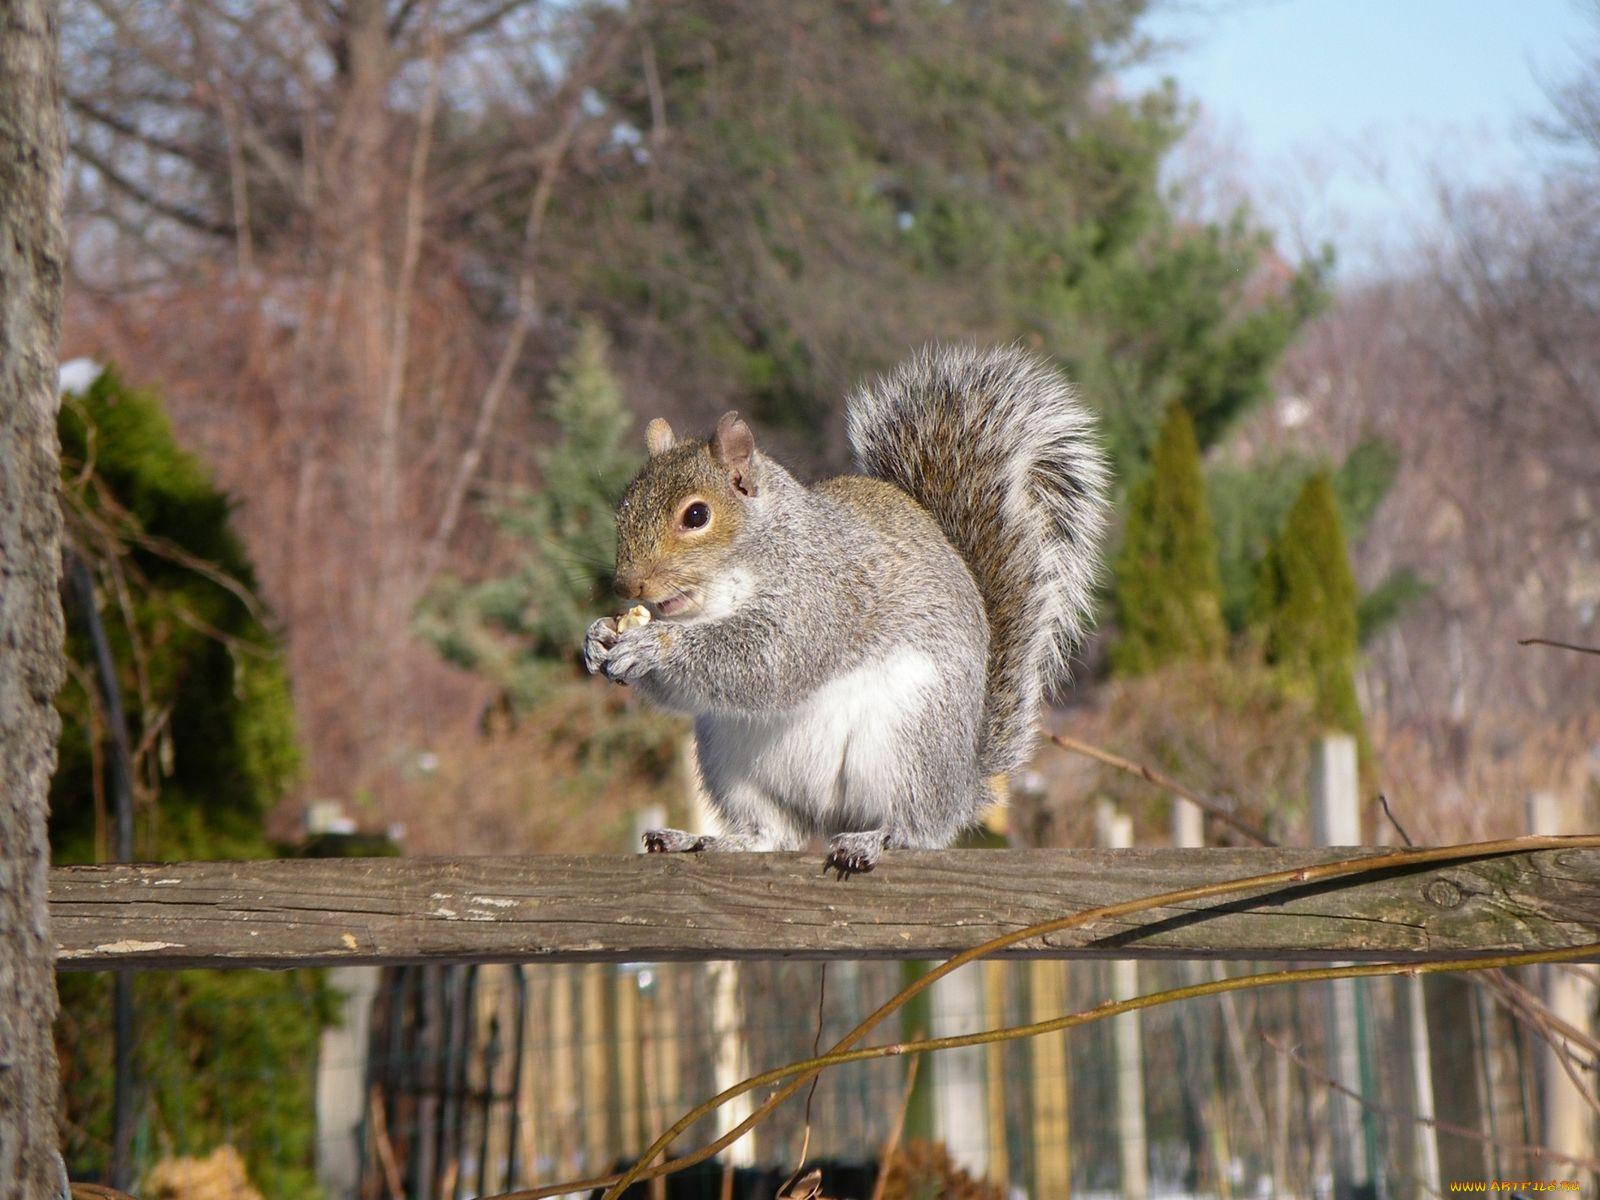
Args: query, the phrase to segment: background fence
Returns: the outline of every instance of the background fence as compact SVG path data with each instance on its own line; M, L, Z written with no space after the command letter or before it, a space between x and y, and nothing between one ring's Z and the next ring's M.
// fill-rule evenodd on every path
M885 1042L1010 1026L1250 970L1238 960L1448 960L1468 952L1594 946L1600 926L1600 848L1574 837L1452 857L1433 866L1385 867L1335 887L1311 877L1330 851L953 852L897 856L890 868L847 884L824 879L801 856L716 856L703 860L510 860L209 863L62 869L51 885L62 967L330 964L344 1019L323 1035L317 1081L317 1171L328 1196L462 1198L596 1174L633 1156L690 1106L754 1072L830 1046L920 970L915 953L948 953L997 933L1114 900L1279 869L1293 885L1195 909L1176 905L1051 936L943 978L874 1036ZM929 1191L906 1187L890 1196L1431 1196L1458 1182L1514 1180L1594 1183L1594 981L1588 968L1548 965L1511 971L1346 980L1219 995L1097 1021L1073 1031L929 1056L910 1091L905 1058L846 1065L825 1072L810 1110L810 1155L858 1167L827 1177L828 1196L866 1196L886 1142L941 1143L953 1165ZM730 1151L726 1162L793 1169L805 1142L805 1107L795 1099ZM159 1107L144 1105L134 1146L143 1157L203 1152ZM752 1111L746 1096L687 1131L678 1148L702 1145ZM182 1031L142 1013L140 1039L181 1039ZM1103 811L1101 842L1125 843L1126 823ZM734 1194L772 1196L776 1183L748 1178ZM1330 841L1350 827L1323 813L1317 826ZM1180 805L1174 841L1196 827ZM646 952L680 961L617 962ZM1556 820L1536 803L1534 826Z
M657 1131L731 1080L719 1077L721 973L734 973L744 1057L750 1071L808 1056L815 1039L820 976L827 971L821 1042L829 1046L902 984L902 964L741 963L736 965L357 967L371 982L350 993L357 1004L370 997L372 1019L365 1054L323 1058L323 1090L350 1097L343 1109L324 1108L320 1145L331 1195L465 1197L593 1174L639 1153ZM1327 1039L1329 997L1319 985L1205 998L1040 1038L933 1056L921 1066L904 1137L941 1140L959 1166L1016 1196L1119 1195L1306 1196L1331 1194L1340 1092L1330 1085L1340 1067ZM1526 970L1492 983L1457 977L1363 979L1354 985L1358 1104L1352 1133L1367 1195L1437 1195L1452 1180L1592 1180L1592 1164L1560 1163L1540 1151L1550 1132L1541 1111L1542 1041L1514 1007L1518 990L1536 982ZM959 971L887 1030L884 1041L945 1029L988 1028L1093 1007L1112 993L1117 963L1039 961L982 964ZM876 1163L905 1100L906 1061L892 1059L841 1067L824 1074L811 1108L811 1156L859 1164ZM804 1105L797 1097L741 1144L734 1162L793 1167L804 1143ZM1140 991L1177 987L1232 970L1216 964L1142 963L1137 968ZM708 1118L683 1138L681 1149L703 1144L734 1121ZM1137 1059L1119 1056L1119 1022L1138 1031ZM1143 1146L1144 1180L1127 1178L1129 1144ZM1420 1111L1443 1123L1443 1130L1409 1118ZM1142 1094L1134 1120L1121 1099Z

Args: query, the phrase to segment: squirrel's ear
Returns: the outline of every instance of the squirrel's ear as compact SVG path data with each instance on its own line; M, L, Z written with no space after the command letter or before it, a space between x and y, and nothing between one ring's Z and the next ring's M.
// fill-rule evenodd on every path
M675 436L670 426L664 419L656 418L649 422L646 429L647 448L650 457L656 457L672 449L675 443Z
M728 470L729 480L735 490L746 496L754 496L757 490L753 472L755 449L753 433L736 411L730 411L720 419L711 443L714 458Z

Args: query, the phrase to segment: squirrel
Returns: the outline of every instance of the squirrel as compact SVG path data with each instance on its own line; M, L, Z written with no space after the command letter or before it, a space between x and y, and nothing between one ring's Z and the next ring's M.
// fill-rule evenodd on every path
M715 837L662 828L643 835L649 852L798 849L813 835L830 836L825 866L845 875L872 870L886 848L945 848L1002 794L1004 777L1027 763L1045 690L1065 677L1068 657L1085 635L1100 569L1110 473L1088 410L1054 366L1022 349L927 348L846 400L847 427L859 473L805 486L757 447L751 428L735 411L724 415L707 441L679 440L663 419L647 425L648 459L617 507L617 591L640 603L629 616L594 621L583 644L586 669L632 687L660 706L694 714L700 774L725 832Z

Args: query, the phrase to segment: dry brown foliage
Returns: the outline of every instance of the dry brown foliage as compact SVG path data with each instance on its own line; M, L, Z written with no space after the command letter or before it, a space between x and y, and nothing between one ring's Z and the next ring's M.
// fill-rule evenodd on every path
M1137 679L1109 681L1090 693L1086 702L1054 714L1051 728L1156 769L1200 793L1233 806L1236 815L1275 834L1293 826L1303 810L1308 746L1315 733L1308 701L1287 698L1264 669L1236 662L1179 663ZM1027 844L1081 846L1093 843L1093 797L1113 798L1136 821L1136 842L1160 844L1169 835L1171 798L1152 785L1125 772L1045 746L1034 762L1045 782L1045 800L1040 806L1019 803L1019 817L1032 827ZM1239 835L1220 822L1210 822L1209 831L1213 844L1239 844Z
M208 1157L166 1159L153 1166L145 1180L144 1195L150 1200L262 1200L261 1193L250 1183L242 1157L233 1146L218 1146Z
M679 771L678 747L687 730L680 719L643 708L622 689L596 680L578 680L553 692L548 701L520 721L500 708L487 710L479 723L438 732L425 756L413 759L390 787L380 814L375 804L366 821L390 820L404 825L408 852L446 855L481 853L593 853L637 850L632 824L637 811L655 805L672 812L686 794Z
M944 1144L912 1139L895 1152L891 1160L883 1194L885 1200L1004 1200L1005 1192L999 1185L975 1179L954 1163Z
M1506 837L1528 832L1527 800L1536 793L1551 793L1565 806L1571 832L1591 828L1600 812L1600 710L1555 721L1525 712L1505 710L1480 714L1470 727L1452 727L1446 720L1406 722L1377 731L1376 754L1383 764L1384 786L1389 802L1414 841L1424 844ZM1400 839L1379 822L1377 840L1393 843Z

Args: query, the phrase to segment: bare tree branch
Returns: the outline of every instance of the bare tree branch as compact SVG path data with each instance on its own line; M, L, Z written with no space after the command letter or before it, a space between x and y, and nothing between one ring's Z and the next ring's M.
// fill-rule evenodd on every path
M212 166L212 155L199 153L192 144L154 134L117 114L106 110L81 95L69 93L64 97L67 106L82 117L115 133L161 154L178 158L200 167ZM81 153L79 139L73 142L71 148L74 153Z
M231 239L238 234L233 223L208 217L158 197L145 188L129 179L99 155L83 146L74 146L74 154L92 168L117 189L156 213L195 231L216 237Z
M459 519L465 498L477 472L484 449L526 339L538 318L536 259L545 218L557 178L569 146L583 118L583 96L593 78L606 68L648 11L648 4L633 4L626 19L593 42L586 62L572 73L559 101L565 116L555 138L545 152L544 162L530 205L524 231L513 321L490 381L481 394L472 430L446 494L434 532L421 558L421 568L413 590L420 595L435 579Z

